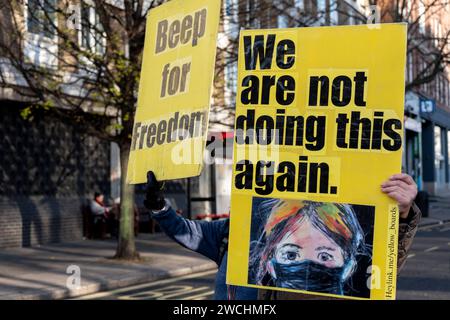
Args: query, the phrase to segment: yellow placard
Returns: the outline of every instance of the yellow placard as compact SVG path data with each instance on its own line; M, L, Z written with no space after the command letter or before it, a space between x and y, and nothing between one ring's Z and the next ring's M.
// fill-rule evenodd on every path
M237 107L236 112L230 230L227 277L228 284L354 299L395 299L398 228L398 210L396 202L381 192L381 184L394 174L401 172L406 41L406 24L371 25L240 31Z
M215 61L216 44L220 11L220 0L172 0L150 11L147 19L145 43L137 107L134 124L127 176L127 182L131 184L145 183L147 171L153 171L158 180L164 180L189 177L199 175L202 168L203 152L206 141L210 99Z

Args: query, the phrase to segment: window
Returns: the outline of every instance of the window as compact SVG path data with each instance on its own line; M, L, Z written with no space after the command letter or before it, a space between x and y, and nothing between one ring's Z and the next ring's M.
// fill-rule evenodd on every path
M410 83L413 79L413 56L411 52L409 52L407 58L407 79Z
M445 177L444 158L445 160L444 151L444 144L443 146L444 139L445 129L435 125L434 128L434 134L435 162L436 182L439 184L444 182L445 181Z
M237 12L237 4L235 0L225 0L225 4L224 2L225 8L225 12L226 16L230 17L234 17Z
M426 28L425 30L426 25L425 24L426 20L425 11L426 13L425 4L422 2L426 0L419 0L418 3L418 14L419 30L421 33L425 33Z
M229 100L228 101L229 104L234 105L235 103L236 94L237 86L237 63L235 60L234 62L228 61L226 64L225 69L225 71L226 94Z
M26 19L27 31L30 33L42 36L49 38L54 38L56 34L55 26L57 22L56 19L56 0L28 0L26 8Z
M422 73L421 77L427 76L425 75L429 72L427 72L427 64L423 59L421 62L421 68L420 72ZM428 82L423 85L424 86L424 90L427 94L428 92L428 90L429 82Z
M442 156L442 151L441 132L441 127L437 126L434 126L435 145L435 154L436 160L440 160L440 159Z
M81 46L95 53L101 54L105 53L106 42L106 38L102 24L101 24L99 16L96 12L94 6L84 1L81 4L81 21L80 44Z
M355 21L354 12L352 12L352 9L350 9L348 15L349 15L348 20L348 25L355 25Z
M437 21L437 46L440 46L444 39L443 38L442 24L441 23L438 19Z
M317 12L319 20L321 24L326 24L327 19L328 20L326 16L327 16L327 5L326 0L318 0L317 3Z
M411 18L412 0L403 0L404 2L403 4L402 2L403 10L403 14L402 12L403 20L407 22L407 21L411 20Z
M26 33L24 39L23 47L24 59L25 63L31 63L40 67L56 69L58 64L57 22L57 0L24 0L24 21Z
M440 28L440 24L438 19L434 19L433 22L433 35L432 35L434 39L434 44L437 48L439 46Z
M294 4L295 8L302 10L304 10L304 4L303 2L305 1L301 0L294 0Z
M447 145L448 143L447 149L448 153L448 157L450 160L450 130L448 131L447 132ZM449 166L450 168L450 163Z
M239 21L238 17L239 5L238 0L225 0L224 3L224 8L225 16L223 20L225 34L230 37L234 39L238 38L239 32Z
M447 95L448 93L447 91L448 83L445 77L443 77L443 101L444 105L447 105L448 103L448 99Z
M341 25L347 25L351 24L351 20L350 19L352 14L350 6L344 2L340 2L337 6L338 14L338 24Z
M448 105L450 104L450 84L446 78L445 80L445 104Z
M435 79L435 91L436 97L438 101L442 101L441 92L441 80L440 76L437 76Z
M287 28L289 27L288 18L286 15L281 14L277 16L277 22L278 28Z
M330 5L329 9L330 13L330 24L333 25L337 25L339 21L339 16L338 5L337 0L330 0Z
M446 81L445 76L442 76L441 79L441 94L440 99L443 104L445 104L447 103L446 96Z
M260 26L260 22L258 17L258 13L259 9L258 7L257 0L246 0L246 17L247 19L246 24L248 27L255 28L259 28Z

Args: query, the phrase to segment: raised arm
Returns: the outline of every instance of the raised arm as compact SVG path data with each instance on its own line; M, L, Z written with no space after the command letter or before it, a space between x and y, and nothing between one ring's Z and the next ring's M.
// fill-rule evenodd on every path
M220 259L219 251L222 240L227 230L227 220L212 221L214 222L190 220L178 215L170 205L170 203L164 199L163 188L162 183L158 182L152 172L149 172L146 193L146 197L144 204L148 209L152 211L152 217L157 221L164 232L171 238L181 245L189 249L199 253L209 258L218 263Z
M398 253L397 265L399 274L406 261L408 253L418 228L418 226L421 216L420 210L414 202L414 200L417 194L417 186L412 177L406 174L395 174L382 184L382 191L392 198L396 200L398 204L400 217L399 226Z
M226 222L225 220L213 221L212 222L191 220L185 218L178 215L168 202L166 205L161 211L153 211L152 217L157 221L164 232L171 238L181 245L189 249L199 253L209 258L217 263L219 262L219 250L223 236Z

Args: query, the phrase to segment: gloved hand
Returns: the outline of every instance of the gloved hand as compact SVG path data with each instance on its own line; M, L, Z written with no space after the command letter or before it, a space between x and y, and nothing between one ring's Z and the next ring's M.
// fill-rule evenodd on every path
M152 210L162 210L165 205L164 193L163 192L164 182L159 182L152 171L148 171L147 175L146 196L144 201L144 205L147 209Z

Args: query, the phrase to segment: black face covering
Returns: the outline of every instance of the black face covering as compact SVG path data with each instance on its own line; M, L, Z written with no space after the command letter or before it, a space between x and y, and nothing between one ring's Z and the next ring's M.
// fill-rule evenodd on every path
M342 276L344 269L343 267L333 268L329 268L321 264L308 260L303 261L298 263L284 264L271 260L276 274L275 285L277 287L286 288L309 291L342 295L343 293L343 283Z

